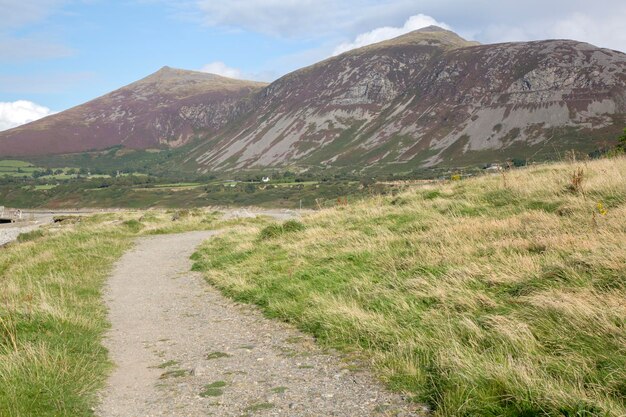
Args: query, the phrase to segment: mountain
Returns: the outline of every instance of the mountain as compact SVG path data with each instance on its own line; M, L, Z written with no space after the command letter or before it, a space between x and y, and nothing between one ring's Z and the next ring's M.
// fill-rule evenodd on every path
M391 40L351 51L287 75L261 90L254 99L253 111L231 128L209 138L189 155L188 162L204 170L244 169L294 164L304 167L325 165L359 169L373 166L390 170L484 162L510 157L547 157L566 149L594 150L604 140L613 139L623 127L626 110L626 55L580 42L565 40L479 45L440 28L428 27Z
M4 132L0 132L0 155L20 156L71 153L104 149L119 145L134 149L177 147L186 143L199 131L208 134L218 131L240 112L244 112L246 100L266 84L256 82L235 80L211 74L164 67L152 75L84 104L68 110Z
M228 79L213 75L165 68L149 77L86 104L0 134L0 155L76 152L119 145L135 149L174 147L187 143L175 168L205 172L289 166L307 167L333 167L352 170L373 169L399 171L439 166L460 166L513 158L547 159L571 148L587 152L614 140L626 123L626 54L571 40L556 40L480 45L439 27L429 27L386 41L353 50L283 76L269 85Z

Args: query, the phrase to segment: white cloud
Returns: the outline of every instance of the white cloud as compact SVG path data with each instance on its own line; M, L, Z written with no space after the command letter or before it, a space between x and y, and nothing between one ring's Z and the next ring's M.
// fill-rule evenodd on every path
M0 10L2 10L2 16L0 19L0 29L15 28L45 19L68 2L68 0L30 0L26 1L20 0L0 0Z
M409 18L402 27L393 27L389 26L381 27L372 30L358 35L353 42L346 42L341 44L335 48L333 55L337 55L350 50L394 38L418 29L433 25L441 27L450 30L451 28L444 23L439 22L432 17L422 14L417 14Z
M586 0L527 0L522 8L517 0L501 0L497 2L482 0L469 3L465 0L347 0L339 2L332 0L233 0L227 1L205 0L178 0L179 3L190 4L196 7L194 17L209 26L268 34L285 38L316 39L332 40L340 36L351 38L360 33L373 32L382 26L398 29L407 17L421 13L447 23L464 36L486 43L495 42L533 40L552 38L570 38L592 43L598 46L626 51L626 31L623 26L626 15L626 5L623 0L600 0L593 2Z
M600 1L603 6L592 2L581 4L576 2L564 3L560 2L545 4L551 8L561 6L560 10L547 10L541 15L534 15L525 11L517 16L511 11L505 8L500 11L500 18L489 21L482 21L486 18L474 15L460 26L473 34L474 38L485 43L555 39L571 39L590 43L597 46L614 49L626 52L626 30L624 30L624 21L626 17L626 4L611 1L605 2ZM526 9L536 10L530 4Z
M581 13L574 13L563 19L558 19L549 32L550 37L561 38L567 38L585 41L601 47L606 47L619 50L626 52L626 32L625 28L626 10L626 6L622 6L613 14L600 19L595 19Z
M252 80L257 81L270 82L278 78L280 74L272 70L263 70L255 72L245 72L239 69L232 67L230 67L221 61L217 61L204 65L199 71L219 75L230 78L245 80Z
M0 102L0 131L6 130L30 122L55 113L48 108L26 100L19 100L12 102Z
M28 38L22 38L0 37L0 62L17 61L23 61L35 59L45 59L66 57L75 54L72 49L64 45L40 39Z
M372 21L389 23L415 12L415 0L348 0L340 2L333 0L231 0L227 1L197 0L195 2L202 15L203 22L208 25L239 30L245 30L289 38L315 38L341 32L354 34L372 26Z
M218 61L214 61L203 66L200 71L214 74L230 78L239 79L243 78L242 70L241 72L239 69L227 66L224 62Z

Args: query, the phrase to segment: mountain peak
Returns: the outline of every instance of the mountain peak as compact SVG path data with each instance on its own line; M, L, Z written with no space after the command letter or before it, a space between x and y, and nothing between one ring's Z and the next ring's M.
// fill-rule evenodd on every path
M188 77L192 76L199 77L208 78L214 77L214 75L197 71L188 70L176 68L168 66L164 66L155 72L147 76L146 78L157 78Z
M432 25L419 29L415 30L415 32L450 32L450 31L439 26L433 25Z
M462 47L473 46L479 45L479 43L474 41L468 41L453 31L437 26L431 25L405 34L385 42L380 43L387 45L397 43L395 44L400 44L404 43L409 44L413 44L434 45L439 46L445 49L454 49Z
M191 70L176 68L168 66L163 66L160 69L137 82L193 82L212 83L221 86L231 85L239 87L243 85L247 85L255 87L261 87L267 85L268 83L263 82L239 79L226 77L221 75L202 71Z
M369 45L346 52L349 53L354 53L358 51L363 51L382 48L407 45L415 45L434 46L446 50L450 50L464 47L480 45L480 43L473 41L469 41L463 38L454 32L438 26L432 25L409 32L394 38Z

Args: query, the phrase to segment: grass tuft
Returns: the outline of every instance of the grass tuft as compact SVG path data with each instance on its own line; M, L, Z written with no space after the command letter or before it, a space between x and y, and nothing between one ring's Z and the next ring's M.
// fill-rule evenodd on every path
M140 221L133 219L122 222L124 223L122 224L127 227L131 232L136 233L140 231L144 228L144 226Z
M226 358L231 357L231 355L227 353L216 351L214 352L212 352L206 355L206 359L210 360L217 359Z
M259 238L262 240L266 240L271 239L287 234L298 232L304 230L305 226L301 222L294 220L289 220L281 224L271 224L262 229L259 234Z
M223 389L227 385L225 381L217 381L210 384L205 384L203 391L201 391L199 395L202 397L214 397L223 395Z
M31 241L36 240L44 236L44 231L41 229L36 229L31 231L19 234L16 239L18 243L22 243Z

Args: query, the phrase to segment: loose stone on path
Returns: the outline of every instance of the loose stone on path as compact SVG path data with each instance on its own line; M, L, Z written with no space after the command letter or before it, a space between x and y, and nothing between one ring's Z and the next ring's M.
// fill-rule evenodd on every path
M264 318L254 307L239 305L227 299L204 281L200 274L191 272L190 256L202 241L211 237L215 232L192 232L181 234L159 236L139 239L135 247L121 258L110 278L105 297L112 325L105 342L115 366L96 412L99 417L129 417L256 416L333 416L346 417L369 416L418 416L420 408L387 391L364 370L354 371L352 364L339 355L326 353L316 346L311 339L286 324Z

